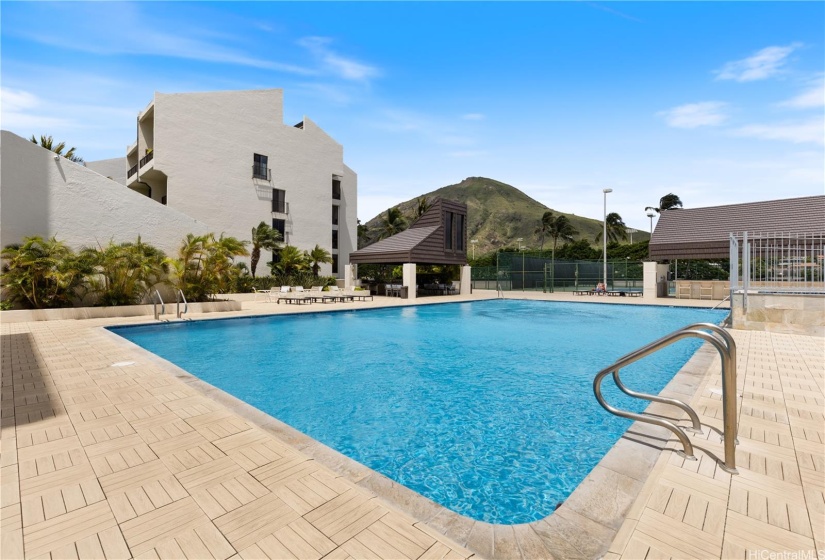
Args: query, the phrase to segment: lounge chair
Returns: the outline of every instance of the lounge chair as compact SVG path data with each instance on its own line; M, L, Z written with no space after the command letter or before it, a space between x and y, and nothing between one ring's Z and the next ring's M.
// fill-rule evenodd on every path
M349 301L353 301L353 296L346 293L342 290L336 285L332 285L334 286L329 286L329 292L331 296L342 302Z

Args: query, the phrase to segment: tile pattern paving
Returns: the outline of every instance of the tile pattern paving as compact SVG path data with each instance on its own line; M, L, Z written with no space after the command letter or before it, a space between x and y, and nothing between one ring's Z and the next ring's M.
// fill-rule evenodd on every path
M2 324L2 427L0 437L0 558L31 558L466 558L473 554L501 558L584 558L613 541L605 558L762 558L752 552L825 550L825 342L822 338L733 330L739 349L740 424L737 463L740 474L732 477L717 467L714 456L722 456L722 444L714 433L693 437L699 461L686 461L673 453L673 441L667 443L652 469L616 537L598 516L563 508L550 517L530 525L498 526L468 525L458 544L434 529L454 524L449 515L409 516L266 431L250 423L187 384L179 382L171 372L99 331L99 325L142 321L113 319ZM718 361L696 356L701 382L692 402L705 423L721 428L721 383ZM641 444L622 439L624 452L640 453ZM607 464L596 469L610 476L613 466Z
M390 506L222 407L119 345L95 328L104 322L58 321L2 325L2 426L0 446L2 532L0 554L3 559L22 558L307 558L467 558L473 554ZM119 367L111 365L128 360L136 363Z

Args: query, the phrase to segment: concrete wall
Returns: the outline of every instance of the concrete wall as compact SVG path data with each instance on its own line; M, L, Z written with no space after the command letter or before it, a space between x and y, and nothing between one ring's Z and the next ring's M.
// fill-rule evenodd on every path
M747 312L743 307L743 295L739 293L734 295L732 306L733 327L738 329L766 331L825 336L825 295L748 294L748 301Z
M112 238L115 242L135 241L140 234L144 241L172 254L176 253L182 239L187 233L202 234L210 230L207 225L177 211L159 204L83 166L62 158L55 161L54 154L8 131L1 131L0 140L0 246L18 243L28 236L56 237L75 248L105 244Z
M271 210L272 188L284 190L289 209L287 220L287 242L303 250L311 250L316 244L332 252L332 176L342 176L342 197L339 214L339 266L337 276L342 277L349 253L356 249L357 229L356 203L357 175L343 164L343 148L308 118L304 118L302 129L283 123L283 92L279 89L177 94L156 94L151 112L154 125L152 132L143 121L138 152L141 158L150 139L153 143L152 171L165 185L168 206L208 224L213 231L249 240L251 229L262 221L271 224L274 216ZM252 178L253 157L255 153L267 156L271 180ZM321 266L321 274L331 275L331 264ZM270 255L264 253L261 265L265 272Z
M126 177L128 169L127 159L124 157L93 161L86 161L86 168L94 171L102 176L107 177L123 185L126 185Z

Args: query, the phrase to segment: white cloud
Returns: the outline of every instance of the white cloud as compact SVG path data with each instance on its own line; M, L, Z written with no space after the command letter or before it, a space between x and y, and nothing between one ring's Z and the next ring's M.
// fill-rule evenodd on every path
M44 104L38 97L27 91L2 87L0 91L0 104L2 108L0 113L3 129L20 131L21 134L27 134L23 131L52 129L69 126L73 121L62 117L38 114L43 110L38 108Z
M801 43L793 43L787 46L771 46L760 50L750 57L744 59L726 63L720 70L715 71L718 80L732 80L740 82L763 80L779 74L787 61L788 56L794 51L801 47Z
M462 116L462 119L467 120L474 121L478 121L483 120L487 117L483 114L479 113L469 113Z
M354 81L366 81L381 74L377 68L343 56L329 48L332 41L330 38L313 36L303 38L297 42L299 45L305 48L319 60L324 65L326 69L341 78Z
M679 128L695 128L703 126L717 126L726 121L728 117L725 111L727 104L723 102L713 101L703 102L683 105L659 112L656 115L662 117L669 126Z
M780 106L799 109L814 108L825 106L825 78L821 77L813 85L798 95L786 101L780 103Z
M825 122L820 116L801 122L790 122L766 124L752 124L733 130L733 135L770 140L788 141L794 143L813 143L821 145L825 144Z

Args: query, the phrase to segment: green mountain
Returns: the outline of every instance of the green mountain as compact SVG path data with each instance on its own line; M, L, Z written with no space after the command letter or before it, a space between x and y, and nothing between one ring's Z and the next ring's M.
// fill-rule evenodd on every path
M438 197L463 203L468 206L468 239L477 239L476 254L483 254L502 247L518 247L517 238L523 238L522 245L531 250L539 250L542 241L535 232L544 213L549 210L558 215L565 215L579 233L574 239L585 239L591 243L602 228L602 221L578 216L550 208L528 196L513 186L491 179L480 177L470 177L457 184L446 186L422 195L428 198ZM417 206L417 197L396 206L410 222ZM366 225L371 231L377 228L385 212L368 221ZM649 235L643 232L634 233L634 242L648 239ZM545 250L552 247L552 239L548 237L544 243Z

